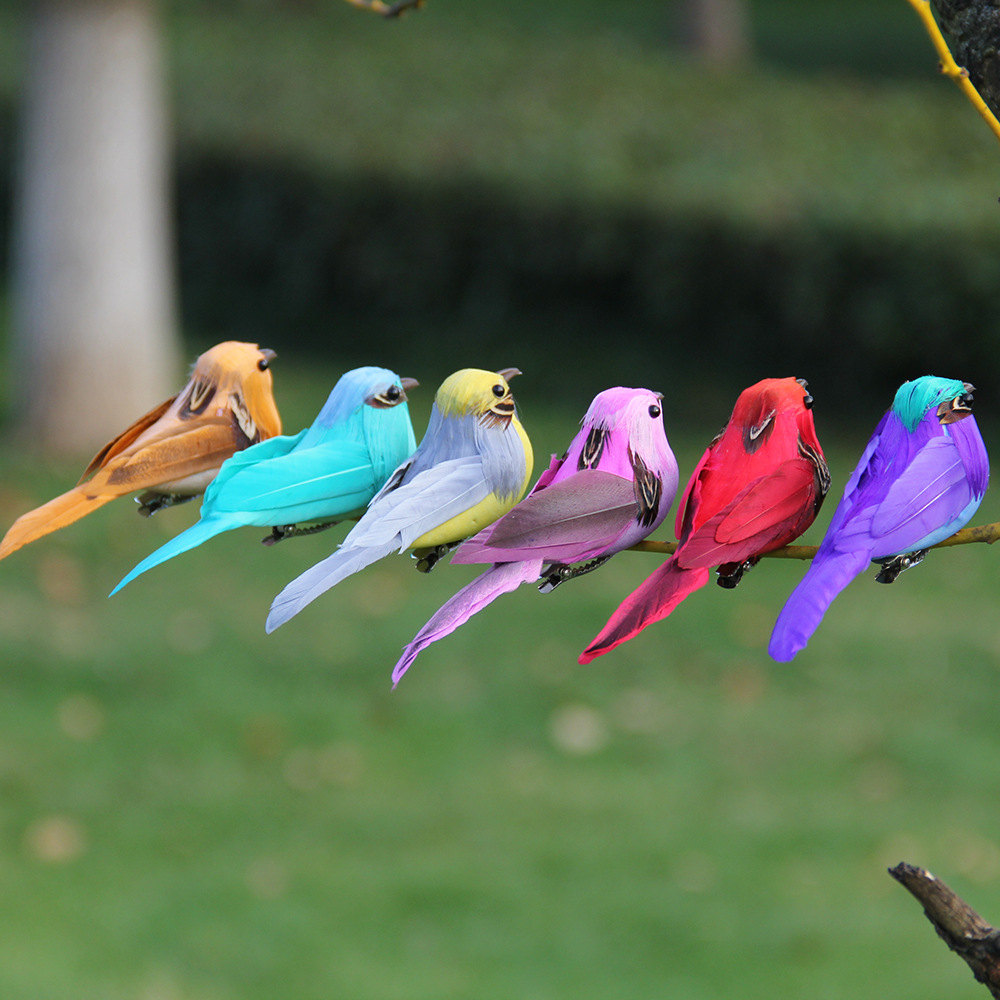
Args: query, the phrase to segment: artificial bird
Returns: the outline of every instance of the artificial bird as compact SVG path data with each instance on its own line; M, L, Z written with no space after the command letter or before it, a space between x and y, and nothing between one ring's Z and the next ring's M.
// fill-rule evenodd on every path
M426 433L413 456L397 468L336 551L289 583L274 599L265 628L271 632L320 595L350 575L394 551L413 550L419 570L429 570L450 547L496 520L519 500L527 487L533 461L531 445L518 417L508 381L520 372L515 368L495 372L465 368L449 376L437 391Z
M922 561L926 550L964 527L977 510L988 486L988 456L972 411L974 386L958 380L926 376L904 383L898 390L891 407L880 421L848 483L810 567L781 610L770 639L769 652L777 661L789 661L804 647L837 594L873 560L883 565L875 580L891 584L902 571Z
M142 560L112 591L112 595L140 574L220 533L241 526L272 526L272 534L263 540L268 544L295 535L312 533L346 518L359 516L396 467L414 451L415 441L408 411L406 390L417 386L415 379L401 379L394 372L378 367L362 367L343 374L311 426L294 436L277 436L239 452L226 461L204 495L199 521ZM298 527L300 522L322 522L308 527Z
M718 584L728 589L737 586L743 575L763 554L788 544L811 525L830 485L829 471L816 435L811 409L813 402L803 379L764 379L740 393L729 421L708 447L686 485L676 517L677 551L622 602L598 635L579 658L584 664L639 633L648 625L669 615L685 597L708 582L711 568L718 567Z
M591 571L617 553L643 539L660 525L671 507L678 485L677 464L664 432L660 394L648 390L618 387L605 390L595 397L582 420L582 427L561 459L554 457L529 495L498 520L461 545L453 557L452 563L489 563L491 567L448 600L407 645L391 676L395 685L424 648L447 635L503 593L515 590L520 584L542 579L541 590L547 593L562 581Z
M189 500L203 492L229 456L249 446L281 433L281 421L273 398L270 365L276 353L249 343L229 341L215 345L196 360L188 383L180 393L145 414L98 452L74 488L18 518L0 543L0 559L36 539L76 521L119 496L140 491L138 511L146 517L161 508Z

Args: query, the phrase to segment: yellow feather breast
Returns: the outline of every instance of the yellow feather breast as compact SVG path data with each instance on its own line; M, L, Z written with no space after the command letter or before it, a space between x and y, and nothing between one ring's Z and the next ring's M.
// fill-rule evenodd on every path
M533 468L533 452L530 441L519 420L515 417L510 424L520 438L524 450L525 466L524 474L519 490L515 495L501 499L492 493L478 504L422 535L411 544L411 550L451 544L472 536L504 515L522 498L530 481Z

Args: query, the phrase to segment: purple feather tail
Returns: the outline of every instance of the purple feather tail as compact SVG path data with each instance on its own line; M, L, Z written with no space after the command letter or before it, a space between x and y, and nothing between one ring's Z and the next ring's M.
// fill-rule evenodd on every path
M392 678L394 688L423 649L449 634L502 594L516 589L520 584L536 580L541 572L542 559L495 564L453 596L439 609L404 649L403 654L393 669Z
M870 550L864 549L848 552L835 552L828 555L818 554L806 574L789 597L778 616L767 651L778 662L789 662L805 646L834 599L854 578L864 571L871 560Z

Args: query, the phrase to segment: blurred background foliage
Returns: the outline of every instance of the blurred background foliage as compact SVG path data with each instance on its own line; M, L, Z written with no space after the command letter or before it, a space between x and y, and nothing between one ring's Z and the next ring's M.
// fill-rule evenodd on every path
M275 1000L539 1000L623 997L938 999L982 994L883 870L902 859L931 866L994 920L1000 919L996 720L998 555L983 544L936 554L888 590L860 580L838 600L805 654L780 669L764 653L769 627L803 567L768 561L730 595L712 586L608 659L579 669L574 657L656 557L627 554L545 599L523 587L422 657L394 694L388 676L400 647L471 572L445 565L423 578L398 557L370 568L269 638L261 632L268 602L287 580L330 550L343 529L264 550L252 530L230 533L168 564L109 601L103 596L136 561L197 517L195 504L141 522L123 500L0 563L0 994L7 1000ZM742 387L767 374L808 376L835 483L820 531L870 429L900 380L928 371L975 380L981 421L998 397L997 147L974 113L936 72L930 46L903 0L753 0L754 62L714 73L677 49L674 7L662 1L433 0L400 23L385 23L334 0L173 0L162 5L174 113L180 295L189 354L228 336L276 346L275 392L289 431L310 422L340 370L374 361L423 380L411 406L419 437L437 381L459 365L519 365L518 400L540 457L564 448L593 392L619 381L666 390L667 426L685 478ZM80 471L6 447L0 457L0 524L65 489ZM0 232L7 225L16 91L23 55L19 4L0 5ZM990 495L979 520L1000 518Z
M517 364L544 386L573 379L577 406L610 382L634 383L637 369L660 387L677 378L725 401L755 377L785 373L808 376L822 405L841 412L924 371L971 372L985 389L999 388L994 343L998 320L996 143L950 85L936 76L934 55L915 17L897 2L753 2L754 63L715 73L676 48L676 5L654 0L543 5L525 0L440 0L394 24L319 0L175 0L162 6L175 120L179 274L183 329L199 346L231 336L349 364L372 360L442 373L461 363ZM17 78L16 14L7 9L4 35L2 176L9 178L13 92Z

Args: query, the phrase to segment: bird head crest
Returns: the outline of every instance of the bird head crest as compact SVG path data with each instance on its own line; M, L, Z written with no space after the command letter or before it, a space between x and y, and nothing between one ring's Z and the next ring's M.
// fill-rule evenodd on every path
M973 386L960 380L928 376L903 383L897 391L892 406L892 410L907 430L912 432L930 409L936 408L938 417L942 423L952 423L971 414Z

